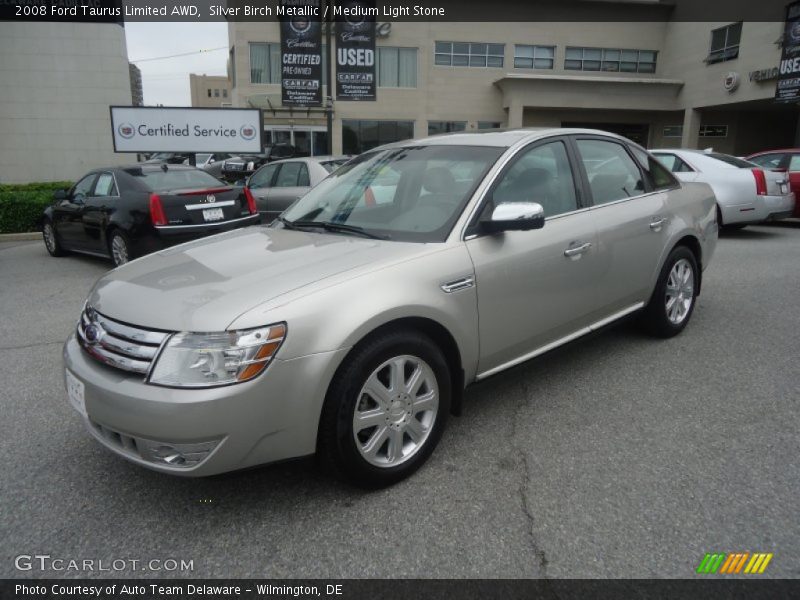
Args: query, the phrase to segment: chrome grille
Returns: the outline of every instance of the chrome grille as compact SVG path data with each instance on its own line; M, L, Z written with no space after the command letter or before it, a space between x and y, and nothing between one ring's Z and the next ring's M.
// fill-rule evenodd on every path
M171 334L167 332L145 329L125 324L109 318L87 306L82 315L77 327L78 339L84 350L95 359L110 366L126 371L143 374L147 373L162 344Z

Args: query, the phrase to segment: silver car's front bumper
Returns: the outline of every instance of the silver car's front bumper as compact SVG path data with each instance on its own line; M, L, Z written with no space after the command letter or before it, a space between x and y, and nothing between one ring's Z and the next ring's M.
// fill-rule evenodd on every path
M100 364L82 350L73 334L66 342L63 353L66 368L84 385L85 422L92 435L110 450L140 465L167 473L186 476L205 476L314 453L319 416L328 384L346 349L283 361L275 360L262 375L249 382L224 387L195 390L168 388L144 384L142 377ZM177 452L185 454L184 467L167 462Z

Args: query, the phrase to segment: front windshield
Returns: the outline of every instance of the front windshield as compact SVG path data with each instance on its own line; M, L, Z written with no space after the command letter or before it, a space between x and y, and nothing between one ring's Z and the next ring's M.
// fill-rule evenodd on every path
M330 227L338 225L358 229L378 237L401 241L440 242L445 240L467 201L481 180L506 148L496 147L434 145L430 146L407 146L363 154L335 171L281 215L285 226L313 227L317 225Z

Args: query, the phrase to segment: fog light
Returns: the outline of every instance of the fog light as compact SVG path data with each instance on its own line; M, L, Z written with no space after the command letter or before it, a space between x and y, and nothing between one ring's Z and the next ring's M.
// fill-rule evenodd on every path
M204 442L182 444L170 442L163 442L139 439L138 443L141 457L149 462L181 468L188 468L196 466L204 461L214 450L219 444L221 440L216 440Z

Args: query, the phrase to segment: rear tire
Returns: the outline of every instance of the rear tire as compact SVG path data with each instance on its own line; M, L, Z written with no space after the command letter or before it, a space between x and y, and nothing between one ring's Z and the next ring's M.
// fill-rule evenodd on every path
M695 308L699 278L698 264L693 252L685 246L677 246L672 251L665 262L650 300L641 317L641 323L646 332L657 337L668 338L679 334L687 325Z
M365 488L378 488L394 484L415 472L433 452L444 430L452 396L449 368L442 352L432 340L420 332L389 331L369 340L350 354L333 379L322 411L318 440L319 457L323 465L350 483Z
M120 230L114 229L108 239L109 251L115 267L125 264L134 258L130 249L130 245L128 237L125 233Z
M59 240L58 235L52 222L50 219L46 219L43 224L42 230L45 246L49 254L54 257L60 257L68 253L64 249Z

